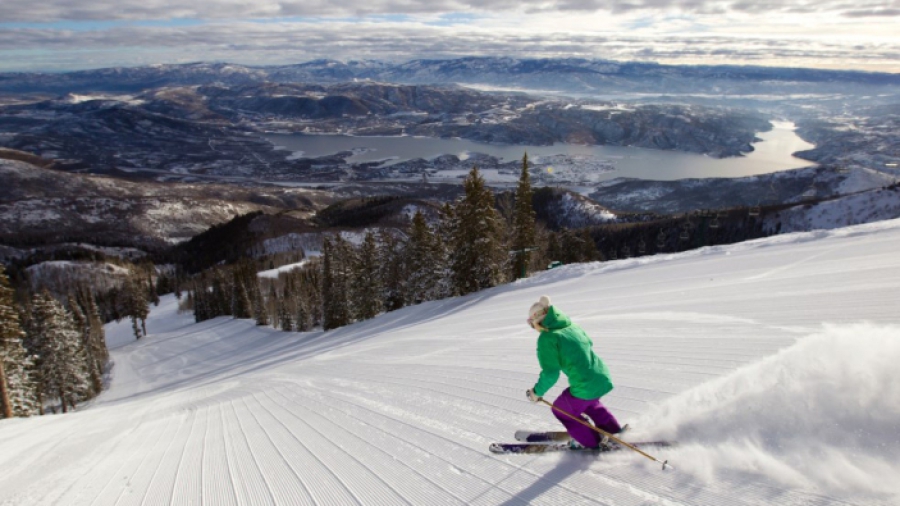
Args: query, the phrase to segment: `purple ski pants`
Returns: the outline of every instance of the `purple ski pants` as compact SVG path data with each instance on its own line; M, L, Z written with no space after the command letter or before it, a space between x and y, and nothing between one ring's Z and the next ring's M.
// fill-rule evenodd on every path
M587 421L583 415L587 415L596 427L610 433L615 434L621 431L621 426L611 412L597 399L580 399L573 396L568 388L554 402L554 406L582 420ZM601 438L599 433L581 424L555 409L552 411L556 417L565 427L572 438L585 447L593 448L598 446Z

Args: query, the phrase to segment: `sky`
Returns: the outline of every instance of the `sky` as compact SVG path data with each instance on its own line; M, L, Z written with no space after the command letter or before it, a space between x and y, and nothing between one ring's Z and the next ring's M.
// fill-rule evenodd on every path
M377 59L396 62L422 58L449 58L465 56L502 56L524 58L567 57L649 61L671 64L738 64L900 72L900 0L575 0L365 0L196 0L188 3L181 0L3 0L0 15L0 71L65 71L90 68L212 61L266 65L295 63L321 58L343 60Z

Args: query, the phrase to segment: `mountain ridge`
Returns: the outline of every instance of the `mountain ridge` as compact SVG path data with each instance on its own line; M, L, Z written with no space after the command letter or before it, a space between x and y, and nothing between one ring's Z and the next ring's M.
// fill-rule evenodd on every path
M765 84L769 81L820 83L850 83L872 85L900 85L900 74L850 70L813 69L809 68L720 65L668 65L650 62L598 60L574 58L548 59L529 59L482 57L445 59L420 59L399 63L368 61L313 60L290 65L255 66L229 63L212 63L202 62L134 67L118 67L83 70L56 74L40 73L0 73L0 91L13 92L68 91L114 91L125 92L160 86L209 84L219 82L235 85L265 81L288 82L329 82L361 79L427 83L460 81L475 82L476 75L495 74L525 76L578 74L597 77L595 84L603 84L614 89L624 89L638 78L665 78L670 89L682 79L702 79L715 82L745 81ZM578 85L575 81L567 84L569 91L590 89L591 83ZM104 88L102 82L110 83Z

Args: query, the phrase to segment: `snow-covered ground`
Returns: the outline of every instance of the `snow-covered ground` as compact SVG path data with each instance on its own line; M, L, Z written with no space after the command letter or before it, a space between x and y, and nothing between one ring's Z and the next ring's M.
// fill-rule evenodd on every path
M302 268L310 261L307 259L302 260L302 261L281 266L276 268L258 272L257 275L262 278L277 279L281 273L288 273L296 269Z
M109 262L102 263L81 261L47 261L29 266L26 270L32 290L49 289L55 293L65 293L71 290L71 287L81 284L90 283L94 286L103 289L109 289L113 287L120 287L130 275L130 271L126 268Z
M781 232L790 232L823 229L833 229L857 224L874 222L900 217L900 188L876 189L807 205L799 205L766 217L767 229L774 230L779 223Z
M255 326L252 321L221 318L197 324L169 296L151 313L146 339L132 343L128 321L107 327L114 363L111 388L96 401L72 414L0 421L0 504L25 504L357 504L748 505L900 505L900 374L900 219L844 229L797 234L670 255L561 267L520 282L467 296L407 308L328 333L285 333ZM597 353L608 362L617 388L604 399L621 420L636 427L630 439L678 439L679 447L652 451L676 466L671 472L635 454L500 456L487 452L489 442L510 440L516 428L551 429L557 425L547 408L527 402L523 394L536 380L535 333L525 325L526 310L543 293L591 334Z

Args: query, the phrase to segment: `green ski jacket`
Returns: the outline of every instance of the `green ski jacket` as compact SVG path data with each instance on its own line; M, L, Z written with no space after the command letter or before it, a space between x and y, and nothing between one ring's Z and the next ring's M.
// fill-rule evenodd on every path
M542 396L558 381L560 372L564 372L568 379L571 393L574 397L582 399L594 399L602 397L613 389L608 368L592 350L592 341L578 325L572 323L569 317L551 306L541 325L547 330L540 332L537 344L537 357L542 370L538 381L534 387L535 395Z

